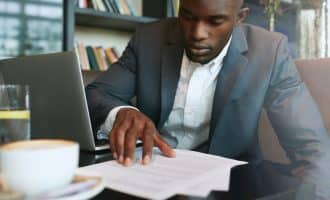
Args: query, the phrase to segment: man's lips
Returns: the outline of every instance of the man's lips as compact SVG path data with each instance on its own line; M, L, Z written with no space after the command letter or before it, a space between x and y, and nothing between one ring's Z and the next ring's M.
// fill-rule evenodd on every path
M192 45L188 45L188 51L190 51L190 53L197 56L201 56L206 54L210 51L212 50L208 47L204 45L194 44L190 44Z
M188 49L191 53L192 54L197 56L201 56L206 54L210 52L211 50L210 48L198 46L189 46Z

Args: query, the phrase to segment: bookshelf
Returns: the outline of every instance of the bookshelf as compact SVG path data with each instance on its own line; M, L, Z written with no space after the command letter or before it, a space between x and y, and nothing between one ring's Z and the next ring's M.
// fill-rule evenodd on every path
M63 50L74 50L75 27L76 25L106 29L110 29L124 31L133 32L138 25L149 22L159 19L173 16L173 11L169 8L173 5L172 0L141 0L142 4L142 16L134 16L122 15L114 13L105 12L97 11L90 9L78 8L75 1L64 1L64 19L66 23L64 25L64 43Z
M173 4L171 0L132 0L135 2L141 2L142 16L138 16L122 15L117 13L97 11L91 8L79 8L77 5L77 1L68 1L64 1L64 19L66 23L64 25L64 37L63 50L74 50L76 40L78 42L82 41L87 45L99 46L97 45L113 45L117 47L121 53L126 45L131 36L134 32L137 26L163 18L170 17L174 15L172 10L170 9ZM84 79L86 84L93 80L99 74L103 72L93 70L89 71L83 70ZM107 35L108 35L107 40L105 40ZM94 41L94 38L99 41Z
M101 28L107 28L125 31L134 31L136 27L140 24L150 22L151 22L157 19L149 17L132 16L126 15L121 15L113 13L96 11L92 9L90 9L77 8L75 9L76 25L78 25L87 26Z

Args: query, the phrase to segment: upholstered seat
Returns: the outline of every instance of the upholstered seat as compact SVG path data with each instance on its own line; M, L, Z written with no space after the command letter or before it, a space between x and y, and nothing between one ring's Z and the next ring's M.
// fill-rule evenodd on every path
M330 58L321 58L319 59L306 59L296 60L297 68L301 76L301 78L306 84L309 89L311 94L318 105L323 118L324 123L329 133L330 127ZM276 136L267 117L266 113L263 111L260 121L259 126L259 137L262 150L266 159L277 162L285 163L289 162L283 150L279 144Z

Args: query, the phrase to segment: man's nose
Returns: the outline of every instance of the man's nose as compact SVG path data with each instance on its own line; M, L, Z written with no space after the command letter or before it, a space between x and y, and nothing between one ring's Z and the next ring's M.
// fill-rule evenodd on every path
M192 35L193 39L198 41L206 39L208 37L208 33L207 29L203 23L204 22L196 22L193 27L192 30Z

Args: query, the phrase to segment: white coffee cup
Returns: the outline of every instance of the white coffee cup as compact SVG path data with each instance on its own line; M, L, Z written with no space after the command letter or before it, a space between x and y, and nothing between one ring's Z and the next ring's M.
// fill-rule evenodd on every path
M65 186L71 182L78 164L79 156L79 145L75 142L63 140L55 140L47 139L45 140L35 140L15 142L4 145L0 147L0 160L1 172L6 185L7 185L10 190L21 193L27 196L32 196Z

